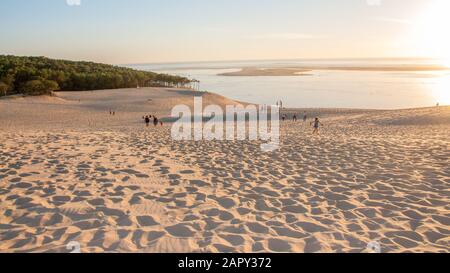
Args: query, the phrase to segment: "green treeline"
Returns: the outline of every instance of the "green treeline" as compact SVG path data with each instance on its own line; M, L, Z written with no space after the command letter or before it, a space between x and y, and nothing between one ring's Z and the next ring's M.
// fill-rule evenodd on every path
M26 57L6 56L0 55L0 96L19 94L35 95L50 94L54 91L81 91L105 89L132 88L148 86L167 86L180 87L188 86L191 82L189 79L182 77L136 70L128 68L90 62L80 62L50 59L45 57Z

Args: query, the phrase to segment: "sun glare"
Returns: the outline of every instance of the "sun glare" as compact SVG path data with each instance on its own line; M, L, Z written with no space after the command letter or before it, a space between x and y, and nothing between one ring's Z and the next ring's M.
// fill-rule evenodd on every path
M450 76L445 76L447 77L438 78L433 88L432 92L433 96L437 103L441 105L450 105Z
M450 35L448 35L448 30L450 26L450 0L436 0L431 2L429 7L425 11L422 16L421 15L417 21L417 26L414 27L414 38L418 51L423 55L439 59L441 64L450 67Z

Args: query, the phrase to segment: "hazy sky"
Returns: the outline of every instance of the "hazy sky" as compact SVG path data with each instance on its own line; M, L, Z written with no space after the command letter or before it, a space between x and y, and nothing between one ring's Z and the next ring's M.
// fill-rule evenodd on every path
M79 0L0 0L0 54L37 55L76 60L89 60L110 63L131 63L255 59L326 58L415 56L427 54L415 47L411 34L415 27L414 22L435 0L81 0L81 5L69 5L68 1L75 3Z

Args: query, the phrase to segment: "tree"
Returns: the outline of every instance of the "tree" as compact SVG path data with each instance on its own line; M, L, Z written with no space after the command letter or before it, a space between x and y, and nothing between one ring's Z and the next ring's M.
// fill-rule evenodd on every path
M0 94L3 94L1 95L6 96L8 91L9 87L8 85L2 82L0 82Z
M50 94L54 91L56 91L60 89L60 88L57 82L49 80L44 80L43 83L44 87L44 91L48 91Z
M59 87L57 83L53 81L45 80L32 80L27 82L22 86L22 90L25 94L34 96L37 95L51 95L53 91L57 90Z
M129 68L90 62L78 62L62 60L55 60L43 57L26 57L6 56L0 55L0 81L8 86L7 94L15 94L23 92L30 94L49 94L52 90L69 91L81 91L103 89L130 88L136 88L136 86L155 86L157 85L184 86L191 81L183 77L159 74L147 71L141 71Z

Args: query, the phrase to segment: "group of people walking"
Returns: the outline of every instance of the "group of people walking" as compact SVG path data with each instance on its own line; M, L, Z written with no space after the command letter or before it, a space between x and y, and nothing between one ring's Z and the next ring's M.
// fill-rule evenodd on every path
M162 121L158 119L159 118L154 115L147 115L142 117L147 127L149 126L152 121L153 123L153 124L155 127L159 125L162 126L164 125Z
M313 121L310 122L310 126L314 127L313 134L319 134L319 130L320 126L324 126L323 125L317 116ZM305 124L308 120L308 115L306 111L305 111L303 115L303 121ZM297 114L294 114L292 118L293 121L296 122L298 121L298 117ZM283 114L281 119L282 119L283 122L287 120L288 118L286 114Z
M155 127L159 125L162 126L164 125L162 121L155 115L146 115L142 117L146 125L146 127L149 127L152 122L154 126L156 126ZM314 129L313 130L313 134L319 134L319 128L323 125L317 116L313 121L310 122L310 127L311 125ZM305 111L303 115L303 121L305 124L308 120L308 115L306 111ZM287 120L288 119L286 114L282 114L281 118L283 122ZM292 118L293 121L296 122L298 121L298 115L294 114ZM115 112L111 111L109 115L115 115Z

